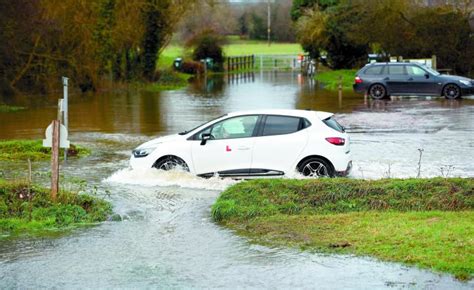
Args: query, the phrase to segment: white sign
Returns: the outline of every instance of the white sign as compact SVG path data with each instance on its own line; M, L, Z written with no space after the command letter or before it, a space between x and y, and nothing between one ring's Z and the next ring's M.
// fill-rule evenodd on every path
M66 128L63 124L60 124L60 148L69 148L70 146L70 141L67 140L68 136L68 132ZM43 139L43 147L52 147L53 124L51 123L47 128L45 132L45 135L46 139Z

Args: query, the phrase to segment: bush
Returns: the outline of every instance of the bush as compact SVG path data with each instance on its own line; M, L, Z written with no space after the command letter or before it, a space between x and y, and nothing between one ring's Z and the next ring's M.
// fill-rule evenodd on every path
M204 30L196 35L187 42L186 46L194 48L192 54L193 60L198 61L202 59L210 58L213 60L214 64L211 69L218 70L222 69L224 60L223 50L222 46L223 42L223 38L214 31L212 30Z

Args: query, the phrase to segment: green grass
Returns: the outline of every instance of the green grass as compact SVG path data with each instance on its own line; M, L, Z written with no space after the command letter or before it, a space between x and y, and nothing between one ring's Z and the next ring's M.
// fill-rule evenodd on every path
M229 38L228 44L224 45L224 52L225 56L233 56L259 54L292 54L296 55L303 52L303 51L299 43L272 43L269 47L266 41L252 40L242 40L234 38ZM170 68L175 58L180 57L185 57L185 50L181 45L171 44L164 49L159 58L158 65L161 68Z
M315 75L316 80L320 81L326 89L333 90L337 90L340 82L340 78L342 75L342 87L344 90L351 89L354 82L355 75L358 70L346 69L339 70L335 70L323 71L319 72Z
M47 160L51 159L51 149L42 146L42 140L0 140L0 161L5 161L22 160L31 159L32 161ZM90 154L90 150L81 146L71 145L68 151L70 156L74 156L81 157L86 156ZM64 156L61 152L60 157Z
M58 194L57 200L54 203L50 198L49 190L35 185L30 188L25 184L0 180L0 235L23 234L29 234L40 233L45 231L58 230L75 227L81 225L92 224L103 221L112 213L112 209L111 204L103 200L89 195L79 194L63 191Z
M160 77L158 81L153 83L147 84L141 89L150 92L155 92L169 90L174 90L179 89L188 85L188 80L192 75L176 72L171 69L165 69L160 72Z
M471 279L474 273L474 179L449 178L435 178L431 179L389 179L369 181L365 180L337 179L295 180L258 180L239 183L225 190L212 207L212 215L213 219L243 235L265 244L293 246L319 251L348 253L373 256L383 260L399 262L450 273L463 280Z
M25 107L13 106L6 105L4 104L0 104L0 113L4 113L13 112L21 111L26 109Z

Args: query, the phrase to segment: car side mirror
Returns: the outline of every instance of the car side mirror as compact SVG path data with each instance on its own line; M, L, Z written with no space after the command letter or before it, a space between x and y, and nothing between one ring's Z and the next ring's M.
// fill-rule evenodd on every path
M428 79L430 78L428 77L430 77L428 73L425 73L425 78Z
M200 145L205 145L209 139L210 140L211 140L211 136L213 136L209 133L204 133L204 135L203 133L201 137L201 141Z

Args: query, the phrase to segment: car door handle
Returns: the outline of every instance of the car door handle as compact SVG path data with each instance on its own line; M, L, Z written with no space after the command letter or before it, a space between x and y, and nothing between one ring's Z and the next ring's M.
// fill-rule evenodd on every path
M389 79L391 78L387 77L383 79L384 81L391 80Z
M245 146L242 146L238 147L238 150L250 150L250 147Z
M409 78L408 81L413 81L413 78Z

